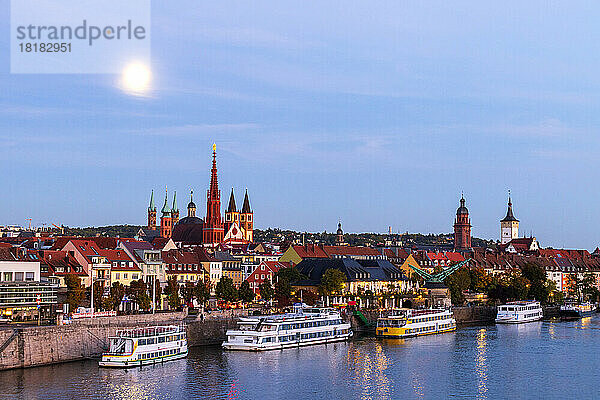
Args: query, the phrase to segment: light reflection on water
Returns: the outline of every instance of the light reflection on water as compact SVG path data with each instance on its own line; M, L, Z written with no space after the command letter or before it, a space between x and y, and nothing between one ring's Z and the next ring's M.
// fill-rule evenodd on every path
M487 328L483 328L478 331L477 336L477 347L476 366L476 370L478 378L478 399L487 399L487 363L486 365L487 357L486 359L487 343L486 338Z
M100 370L93 360L30 369L0 372L0 399L115 399L119 400L182 399L389 399L474 398L485 399L508 398L597 398L596 372L600 367L600 359L593 353L600 345L600 317L591 317L579 321L561 322L537 322L520 325L473 327L462 328L452 333L400 340L396 339L356 338L350 342L261 353L223 352L219 347L191 348L189 358L160 365L128 370Z

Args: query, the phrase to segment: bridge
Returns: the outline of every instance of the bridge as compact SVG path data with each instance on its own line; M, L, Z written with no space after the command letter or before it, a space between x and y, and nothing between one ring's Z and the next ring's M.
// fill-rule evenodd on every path
M433 274L427 273L429 272L424 271L419 268L412 265L408 264L411 269L413 270L427 282L425 283L442 283L449 276L468 263L472 259L467 259L463 261L449 267L437 273Z

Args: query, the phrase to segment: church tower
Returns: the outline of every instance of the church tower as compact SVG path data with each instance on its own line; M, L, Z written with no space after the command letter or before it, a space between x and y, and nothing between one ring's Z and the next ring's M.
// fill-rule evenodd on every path
M157 211L154 202L153 190L152 189L150 203L148 209L147 228L150 230L156 230L156 215Z
M216 160L216 144L213 144L213 159L212 164L210 186L207 192L207 209L203 232L203 244L214 245L221 243L224 237L224 231L223 224L220 212L220 192L218 188L218 184Z
M501 244L505 244L509 242L513 239L518 238L519 220L515 218L513 214L511 197L509 190L508 209L505 218L501 220Z
M174 195L172 208L171 212L172 218L172 226L175 226L179 220L179 211L177 206L176 197L176 191L174 191Z
M187 207L188 211L188 217L195 217L196 215L196 206L194 202L193 201L193 190L191 190L190 195L190 202L189 202Z
M168 205L168 198L167 189L165 189L165 199L164 204L161 210L161 217L160 236L166 238L171 238L173 225L172 222L171 211Z
M464 196L461 195L460 204L459 208L457 209L455 222L454 225L454 246L455 250L465 250L471 248L471 227L472 227L470 223L469 212L465 205L465 201Z
M341 226L341 222L338 223L338 228L336 234L336 245L339 246L344 244L344 234Z
M243 205L241 212L240 219L241 227L244 233L246 241L253 242L253 212L251 209L249 201L248 192L246 188L245 195Z
M225 221L224 232L228 232L232 225L237 223L239 227L240 219L240 214L236 206L234 194L234 189L232 188L227 209L225 213Z

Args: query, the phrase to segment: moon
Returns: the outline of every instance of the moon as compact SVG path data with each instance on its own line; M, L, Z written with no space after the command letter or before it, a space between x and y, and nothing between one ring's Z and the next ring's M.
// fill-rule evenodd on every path
M142 63L135 62L126 66L123 71L121 83L122 89L130 94L142 96L150 89L151 73L150 68Z

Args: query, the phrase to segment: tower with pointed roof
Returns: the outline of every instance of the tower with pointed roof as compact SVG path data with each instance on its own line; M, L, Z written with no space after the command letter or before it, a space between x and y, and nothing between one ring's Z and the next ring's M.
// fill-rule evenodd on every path
M150 230L156 230L156 215L157 211L154 202L154 196L153 191L152 189L150 203L147 212L148 217L147 218L147 228Z
M472 226L470 222L469 212L465 204L465 200L463 195L461 193L460 205L456 212L456 216L454 226L454 248L457 250L465 250L471 248L471 228Z
M218 186L216 159L216 144L213 144L213 155L210 185L207 194L207 208L206 217L204 222L203 235L203 243L206 245L216 245L222 242L224 237L224 229L220 211L220 192Z
M176 195L176 191L174 191L173 203L171 211L172 222L173 226L179 221L179 210L177 206Z
M248 194L248 190L246 188L244 200L242 208L240 215L240 222L242 230L244 233L244 238L249 242L253 242L253 212L250 206L249 198Z
M237 209L235 199L234 193L234 189L232 188L227 209L226 210L225 215L224 232L228 232L231 227L236 223L239 227L240 219L240 213Z
M512 240L518 238L519 224L519 220L515 218L513 213L511 195L509 190L508 207L507 214L501 221L501 244L505 244L510 242Z
M173 222L172 217L171 210L168 205L168 193L165 187L165 197L164 204L161 210L161 217L160 236L166 238L171 238L172 234Z

